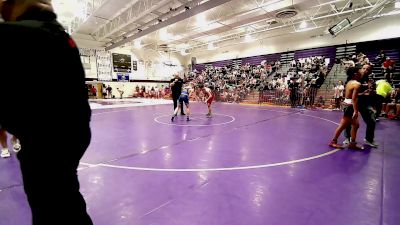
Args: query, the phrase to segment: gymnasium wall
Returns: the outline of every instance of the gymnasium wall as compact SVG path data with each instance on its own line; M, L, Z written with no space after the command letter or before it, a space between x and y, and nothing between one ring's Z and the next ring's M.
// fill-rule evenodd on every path
M277 53L323 47L337 45L341 45L347 43L353 43L394 38L400 37L400 15L395 15L377 19L361 26L355 27L340 34L336 37L332 37L330 34L319 36L325 32L326 28L311 30L312 31L294 33L289 31L286 34L274 37L268 37L267 33L265 38L256 41L252 43L228 43L230 46L216 45L220 48L211 51L207 50L202 50L194 53L189 57L196 57L198 64L232 59L243 58L254 56L268 55Z
M178 72L183 78L183 74L188 72L188 66L182 63L188 61L185 57L175 53L171 54L163 53L151 50L139 50L131 48L116 48L108 52L99 53L100 50L89 48L84 48L83 46L79 46L81 49L81 59L84 66L87 80L117 81L117 74L129 74L129 78L131 81L146 80L165 81L171 79L174 74ZM131 56L131 63L136 62L137 66L137 70L133 70L129 73L125 72L113 72L112 55L114 53L123 54ZM109 75L99 72L99 67L104 67L100 69L108 71ZM104 59L105 55L109 55L109 59ZM108 63L109 64L109 68L103 66Z
M137 86L139 86L140 89L140 87L145 86L147 91L148 88L149 90L153 87L155 88L157 87L161 89L163 87L165 87L169 85L169 83L164 83L144 82L104 82L104 83L107 87L109 84L111 88L112 86L112 91L116 98L119 98L119 93L117 90L117 88L119 88L124 91L123 97L125 98L130 97L134 94L133 93Z

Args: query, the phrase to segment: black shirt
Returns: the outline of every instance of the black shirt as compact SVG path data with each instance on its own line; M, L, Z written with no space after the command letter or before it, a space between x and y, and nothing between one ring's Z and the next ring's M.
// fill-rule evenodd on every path
M80 58L78 49L75 43L56 20L56 16L53 12L37 11L30 11L22 16L15 22L4 22L0 24L0 101L2 105L0 112L0 124L11 133L22 139L29 137L31 141L36 137L46 138L59 137L74 130L89 130L91 111L89 106L84 71ZM56 87L60 89L60 85L68 87L68 91L58 91L56 97L52 91Z
M171 83L175 82L173 86L171 86L172 94L175 95L180 95L181 93L182 88L183 84L183 79L181 78L174 78L170 80L170 84ZM178 81L175 81L176 80Z

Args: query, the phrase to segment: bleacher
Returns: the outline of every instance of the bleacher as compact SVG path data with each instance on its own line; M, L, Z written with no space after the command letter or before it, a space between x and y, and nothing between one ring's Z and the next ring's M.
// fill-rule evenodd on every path
M400 49L398 45L400 38L395 38L393 39L379 40L375 41L358 43L357 46L357 53L361 52L365 54L369 58L370 62L374 64L374 68L373 72L375 76L373 77L375 80L384 79L381 69L381 65L376 65L378 64L376 58L379 54L382 49L385 52L386 56L391 58L391 60L395 61L396 65L395 67L395 71L393 75L393 85L396 87L400 87Z
M400 57L399 53L400 49L387 49L389 50L384 50L388 58L389 56L391 60L395 61L395 69L393 74L393 78L392 82L394 87L400 87L400 66L399 61L400 63ZM378 65L378 63L376 59L375 60L376 57L379 53L379 51L372 51L364 53L370 60L370 62L374 64L374 67L373 72L374 76L373 77L375 80L384 79L384 74L383 76L381 65Z
M330 102L334 94L334 85L338 83L339 79L343 82L345 82L347 78L346 72L344 68L345 67L340 64L334 64L332 68L324 82L319 89L317 93L317 97L322 96L324 100L326 106L330 105Z

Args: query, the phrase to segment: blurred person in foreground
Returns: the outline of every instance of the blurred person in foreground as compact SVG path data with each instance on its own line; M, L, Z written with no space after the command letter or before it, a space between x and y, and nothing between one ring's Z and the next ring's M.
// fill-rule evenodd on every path
M23 147L17 156L20 162L24 188L32 213L32 225L58 225L62 224L75 225L93 225L92 221L86 211L86 203L79 190L79 183L77 175L77 169L79 162L90 142L91 134L89 125L91 114L88 102L88 94L85 87L85 77L77 46L56 19L56 15L49 0L0 0L0 14L5 22L0 23L0 41L1 45L0 68L0 98L3 106L0 112L0 124L10 133L17 137ZM52 100L46 89L56 83L63 83L70 91L57 93L57 100ZM29 95L36 92L43 97L32 100Z

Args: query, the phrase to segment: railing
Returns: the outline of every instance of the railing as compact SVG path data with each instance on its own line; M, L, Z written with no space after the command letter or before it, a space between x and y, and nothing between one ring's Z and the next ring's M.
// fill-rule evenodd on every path
M304 88L298 88L293 91L286 89L282 90L280 89L272 90L256 91L254 90L250 91L246 90L236 91L227 91L223 90L219 91L213 91L214 95L214 101L218 102L237 103L244 103L244 102L256 104L263 104L281 106L288 106L302 108L313 108L320 107L324 108L332 106L334 103L332 98L328 98L324 99L323 96L317 96L318 88L308 88L302 89ZM160 98L172 99L171 92L167 91L162 93L163 95L160 94ZM328 99L332 102L328 105L325 105L325 100ZM148 95L146 96L133 96L136 97L153 97ZM197 101L198 98L193 98L192 101ZM199 98L202 99L202 94Z
M299 89L301 88L291 91L287 89L283 90L279 89L275 90L266 90L259 92L259 104L266 104L282 106L287 106L305 108L324 107L325 104L323 96L317 96L318 88L313 88Z

